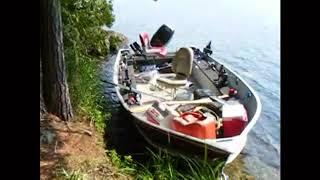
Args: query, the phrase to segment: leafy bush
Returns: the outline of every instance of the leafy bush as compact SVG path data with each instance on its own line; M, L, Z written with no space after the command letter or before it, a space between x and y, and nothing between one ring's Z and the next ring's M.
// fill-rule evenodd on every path
M119 168L121 172L128 174L133 175L136 171L137 166L130 155L121 157L120 154L119 156L115 150L111 150L107 152L107 153L110 158L112 163Z
M96 0L92 1L88 0L61 0L63 29L64 53L67 66L68 80L72 104L77 114L94 121L97 128L101 132L104 130L106 117L110 115L104 111L104 105L103 90L99 78L101 60L110 52L110 47L113 48L118 41L109 37L107 32L101 28L105 25L111 27L114 20L114 16L112 13L112 5L111 1L101 0Z

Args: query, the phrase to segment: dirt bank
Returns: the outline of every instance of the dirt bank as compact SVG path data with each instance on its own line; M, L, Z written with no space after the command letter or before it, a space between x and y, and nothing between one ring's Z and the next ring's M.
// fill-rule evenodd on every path
M73 175L75 177L85 177L89 179L133 179L133 178L123 174L112 164L110 159L106 154L103 136L95 131L94 127L87 122L79 119L67 125L57 117L53 115L48 115L41 121L40 130L40 179L65 179Z

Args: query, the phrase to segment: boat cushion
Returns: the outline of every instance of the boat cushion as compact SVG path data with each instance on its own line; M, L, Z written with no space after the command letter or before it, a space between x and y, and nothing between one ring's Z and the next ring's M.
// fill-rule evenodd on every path
M156 101L151 105L153 106L149 107L145 113L147 120L158 125L160 125L160 124L165 127L169 127L169 124L172 119L179 116L179 113L170 107L165 104L158 101Z
M144 32L139 35L142 46L146 53L157 54L161 56L166 56L168 51L167 52L167 48L163 46L159 47L153 47L150 45L149 34L146 32Z
M140 36L140 40L142 47L146 48L150 48L151 46L149 42L149 34L146 32L142 32L141 34L140 32L139 38Z
M168 52L166 47L152 47L148 49L146 49L146 53L154 53L164 57L165 56L167 55L167 51Z
M173 85L184 86L187 82L187 80L185 76L183 75L181 75L173 73L167 73L165 74L158 74L157 82L164 83L168 85Z
M183 86L187 84L187 80L186 79L182 80L171 79L167 78L159 77L161 78L157 78L157 82L160 83L161 83L168 87L171 86Z
M193 56L193 52L191 48L183 47L181 48L180 48L174 57L172 63L172 68L173 72L181 74L183 74L187 77L189 77L191 75L192 69Z

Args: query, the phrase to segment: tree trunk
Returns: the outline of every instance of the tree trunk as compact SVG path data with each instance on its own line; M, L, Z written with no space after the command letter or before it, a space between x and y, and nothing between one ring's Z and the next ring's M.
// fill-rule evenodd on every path
M43 119L45 114L47 113L43 97L43 79L42 70L41 53L40 56L40 120Z
M41 0L40 21L41 31L40 38L41 42L43 77L44 102L48 111L64 120L71 120L73 116L72 108L69 95L69 90L67 82L66 74L66 70L64 58L61 15L61 9L59 0Z

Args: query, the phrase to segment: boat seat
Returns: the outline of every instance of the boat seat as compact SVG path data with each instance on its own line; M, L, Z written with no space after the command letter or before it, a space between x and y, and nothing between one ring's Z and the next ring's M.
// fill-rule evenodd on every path
M178 50L172 61L172 71L173 73L159 74L156 80L157 83L160 87L173 90L172 95L175 96L176 90L177 88L182 87L186 85L188 81L187 80L190 75L191 75L192 69L193 56L193 52L191 48L183 47Z
M149 54L154 54L158 55L163 56L163 57L167 55L167 48L163 46L159 47L152 47L150 43L149 34L146 32L144 32L139 35L142 46L144 51Z

